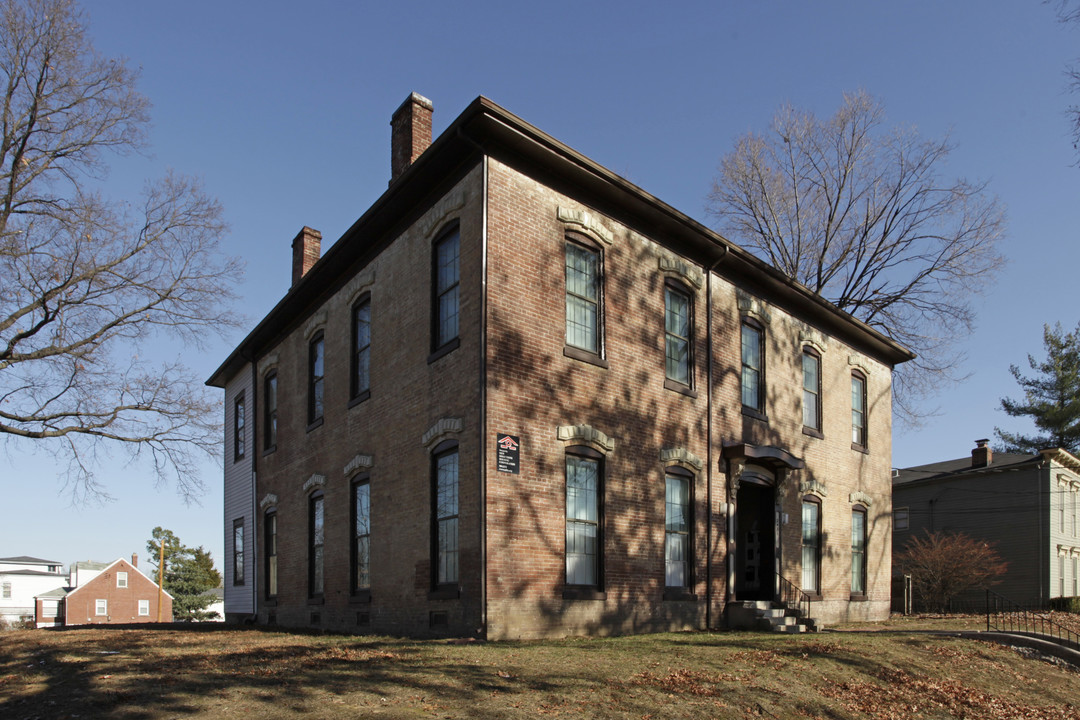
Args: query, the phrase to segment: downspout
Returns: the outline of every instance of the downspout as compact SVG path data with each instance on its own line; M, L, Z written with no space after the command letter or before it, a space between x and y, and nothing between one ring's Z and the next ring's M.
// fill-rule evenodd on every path
M706 464L707 523L706 546L706 601L705 630L712 628L712 561L713 507L712 493L713 481L713 432L712 427L713 421L712 394L713 384L713 337L711 277L714 271L727 255L727 247L725 244L720 255L706 270L706 345L706 407L707 411Z
M488 226L488 156L482 147L464 133L459 126L456 135L477 150L481 156L482 173L481 260L482 265L480 307L481 311L481 340L479 344L479 376L480 400L478 409L480 433L480 460L478 512L480 567L480 637L486 640L488 621L487 606L488 586L486 515L487 505L488 435L486 401L487 368L486 364L487 348Z
M245 536L245 542L251 549L251 553L245 552L245 559L251 557L251 579L252 609L251 615L253 620L257 620L258 614L258 555L257 550L259 533L258 528L258 516L256 512L257 502L256 473L257 459L259 455L257 438L258 418L259 417L257 408L258 386L257 368L254 357L247 358L251 368L251 405L252 411L251 420L245 424L251 428L250 473L251 503L250 503L252 535L251 542Z

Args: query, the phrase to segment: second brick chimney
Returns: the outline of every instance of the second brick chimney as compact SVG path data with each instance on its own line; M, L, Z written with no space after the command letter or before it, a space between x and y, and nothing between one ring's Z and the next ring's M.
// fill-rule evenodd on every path
M292 242L292 286L296 285L318 260L321 253L321 233L305 225L297 235Z
M390 181L391 185L432 143L432 125L433 103L428 99L413 92L393 114L391 122L392 129L391 148L392 175Z
M971 468L987 467L991 464L993 453L988 444L989 439L980 439L975 441L977 446L971 453L972 457Z
M131 564L134 568L138 568L138 555L134 552L131 557Z

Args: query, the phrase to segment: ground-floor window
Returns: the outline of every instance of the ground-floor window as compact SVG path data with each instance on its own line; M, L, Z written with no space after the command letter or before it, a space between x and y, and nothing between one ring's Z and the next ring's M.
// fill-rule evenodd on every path
M45 600L42 604L42 613L44 618L54 618L58 617L58 611L59 601L53 600Z
M107 605L107 599L96 599L95 604L95 614L98 616L105 616L108 614Z
M575 452L566 454L566 584L571 585L599 587L600 583L600 511L602 460L600 454L585 448L572 448Z
M138 600L138 616L149 616L150 612L150 600Z
M667 587L677 587L684 588L690 586L691 552L690 530L691 504L690 497L691 477L669 471L666 475L665 520L665 583Z
M820 594L820 558L821 506L820 501L813 497L808 497L803 499L802 508L802 591L811 594Z
M866 555L867 533L866 521L867 515L866 510L860 506L856 506L852 512L851 545L851 594L856 595L866 595L867 576Z

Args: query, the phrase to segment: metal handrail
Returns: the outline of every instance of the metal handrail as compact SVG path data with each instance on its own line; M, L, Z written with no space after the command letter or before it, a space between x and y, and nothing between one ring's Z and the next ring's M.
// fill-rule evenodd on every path
M809 618L810 614L811 598L797 586L778 572L776 574L778 581L778 600L784 603L788 608L797 607L803 618Z
M1055 622L1046 614L1030 610L1017 603L989 590L986 590L986 631L1017 632L1045 636L1053 638L1074 649L1080 650L1080 634L1062 626Z

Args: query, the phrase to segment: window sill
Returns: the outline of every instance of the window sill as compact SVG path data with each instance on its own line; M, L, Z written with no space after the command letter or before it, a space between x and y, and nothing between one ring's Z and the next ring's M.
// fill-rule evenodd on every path
M563 589L562 595L563 599L570 600L586 600L601 601L606 600L606 592L593 587L585 586L568 586Z
M276 596L268 598L264 598L261 604L264 607L277 607L278 602Z
M277 448L276 444L265 449L261 452L263 457L267 456L276 452Z
M765 413L757 409L744 405L742 408L742 415L768 423L768 418Z
M594 365L606 369L610 368L607 360L597 354L590 351L570 346L564 346L564 356Z
M456 337L435 350L430 354L427 360L427 364L432 364L444 356L457 349L460 345L460 337Z
M370 389L365 391L356 396L350 400L347 407L352 408L369 399L371 395Z
M240 454L242 455L234 456L234 461L233 459L234 464L238 463L244 460L246 456L244 454Z
M669 587L664 589L663 600L666 601L697 601L697 595L685 588Z
M849 602L868 602L868 597L864 594L852 594L849 598Z
M370 589L363 589L361 590L357 590L349 599L350 604L370 604L372 601L372 597Z
M851 449L864 454L869 454L869 451L867 447L853 442L851 445Z
M820 439L824 439L824 435L821 431L814 428L808 426L804 426L802 430L802 434L812 437Z
M664 385L665 389L673 391L696 399L698 396L698 392L689 386L670 379L665 379Z
M242 580L238 582L236 581L233 582L233 587L241 587L245 586L245 582Z
M460 598L460 587L456 585L449 585L436 588L429 591L428 598L431 600L447 600Z
M310 432L322 426L324 422L324 418L320 417L308 424L306 431Z
M319 595L320 596L310 597L306 600L308 605L325 605L325 600L323 596Z

